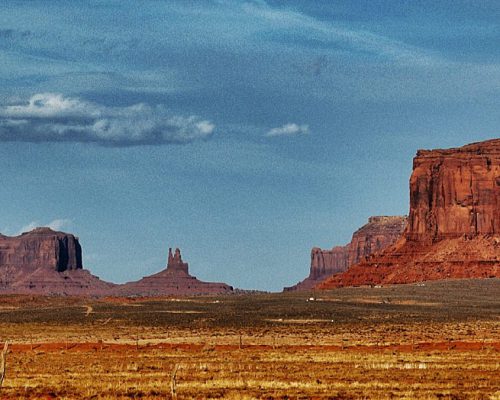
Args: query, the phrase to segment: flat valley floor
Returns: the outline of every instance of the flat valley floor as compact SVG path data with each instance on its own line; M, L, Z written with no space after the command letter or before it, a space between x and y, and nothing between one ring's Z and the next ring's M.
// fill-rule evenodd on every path
M205 399L216 398L241 399L500 399L500 279L464 280L371 288L347 288L324 292L238 295L215 297L134 299L118 298L92 299L57 297L0 296L0 342L10 342L5 380L0 391L0 399Z

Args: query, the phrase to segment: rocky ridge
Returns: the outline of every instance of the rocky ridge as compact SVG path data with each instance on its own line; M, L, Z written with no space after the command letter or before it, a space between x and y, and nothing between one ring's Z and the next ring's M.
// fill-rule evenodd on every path
M392 283L407 283L438 279L500 277L500 138L468 145L460 148L418 151L413 163L413 172L410 179L410 209L407 227L401 239L380 254L373 255L339 275L333 276L318 286L323 289L342 286L369 285Z
M365 225L353 233L351 242L344 246L337 246L329 250L323 250L314 246L311 252L311 257L310 274L306 279L291 287L285 289L285 291L300 290L309 290L330 276L336 274L346 271L350 266L359 262L369 256L386 248L394 243L400 238L407 223L407 216L372 216Z

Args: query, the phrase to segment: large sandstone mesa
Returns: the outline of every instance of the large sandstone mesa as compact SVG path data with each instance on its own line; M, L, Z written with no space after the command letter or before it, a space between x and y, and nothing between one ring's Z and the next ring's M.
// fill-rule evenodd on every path
M28 268L37 268L41 267L50 268L60 272L82 268L82 251L78 240L75 236L61 232L56 232L48 228L37 228L29 232L26 232L16 237L9 237L0 234L0 266L10 266Z
M174 253L169 249L167 268L153 275L147 276L136 282L130 282L119 286L112 292L116 295L137 296L156 296L175 295L179 296L194 295L208 295L230 293L234 290L232 287L224 283L203 282L188 273L188 263L184 263L181 256L180 250L176 249Z
M337 246L329 250L323 250L316 247L311 250L311 260L310 273L308 277L294 286L285 289L285 291L300 290L309 290L330 276L336 274L346 271L350 266L359 262L369 256L384 249L393 244L400 238L405 228L407 220L407 216L374 216L369 218L368 223L359 229L352 235L352 239L350 243L344 246Z
M82 268L82 250L78 239L74 235L42 227L38 228L15 237L10 237L0 234L0 293L58 294L82 295L87 294L95 295L105 291L114 285L102 281Z
M420 150L414 159L413 170L410 180L410 208L408 225L401 240L387 250L352 267L344 273L330 278L318 287L323 288L356 285L390 283L408 283L435 279L496 277L500 275L500 139L494 139L485 142L475 143L459 148L443 150Z

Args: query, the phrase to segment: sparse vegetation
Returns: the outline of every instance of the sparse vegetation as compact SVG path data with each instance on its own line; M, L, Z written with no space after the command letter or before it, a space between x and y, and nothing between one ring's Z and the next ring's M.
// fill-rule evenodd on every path
M422 286L341 289L333 292L270 294L211 298L167 299L86 299L7 296L0 298L0 340L10 340L9 371L2 389L2 399L26 398L97 399L133 398L156 399L174 398L281 399L287 398L376 399L396 398L419 399L474 399L493 398L500 396L500 322L499 315L500 279L477 281L436 282Z

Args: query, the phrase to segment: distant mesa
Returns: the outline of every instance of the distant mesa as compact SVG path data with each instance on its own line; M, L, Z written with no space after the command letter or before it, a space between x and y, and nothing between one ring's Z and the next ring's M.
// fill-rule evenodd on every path
M500 276L500 138L456 148L443 150L419 150L413 162L413 172L410 179L410 208L408 224L401 239L381 253L370 257L351 267L346 272L331 277L317 287L324 289L345 286L403 283L452 278L483 278Z
M14 237L0 235L0 293L60 294L75 295L94 295L103 294L115 285L102 281L82 268L82 250L78 239L74 235L62 232L57 232L45 227L41 227Z
M305 280L286 290L325 289L348 286L408 283L439 279L500 277L500 138L456 148L441 150L419 150L413 162L413 172L410 179L410 208L408 217L396 216L371 217L368 223L355 232L349 244L328 250L312 248L310 274ZM183 262L180 251L169 249L167 265L164 270L135 282L118 285L102 281L83 268L81 245L74 235L41 227L14 237L0 235L0 293L78 295L177 296L233 293L233 288L225 283L202 282L189 274L188 264Z
M291 287L285 288L284 291L303 290L310 290L330 276L346 271L350 266L358 263L362 260L371 255L378 252L395 243L401 236L407 224L407 216L372 216L364 226L359 229L352 235L352 239L350 243L344 246L338 246L334 247L330 250L323 250L314 246L311 252L311 257L310 274L306 279Z
M232 293L234 288L224 283L216 283L199 281L196 277L189 275L188 268L188 263L183 262L180 251L178 247L173 254L170 247L168 254L167 268L153 275L147 276L136 282L130 282L119 286L112 292L116 295L137 296L155 296L176 295L180 296L193 295L207 295Z
M232 292L234 288L223 283L213 283L203 282L190 275L188 271L188 264L183 262L179 248L173 252L169 249L167 268L159 273L146 277L136 282L119 285L103 281L83 269L82 260L82 250L78 238L71 234L62 232L56 232L49 228L41 227L15 237L11 237L0 234L0 294L28 294L93 296L116 295L143 296L219 294Z
M16 237L9 237L0 234L0 266L13 266L29 268L37 268L42 267L52 269L59 272L70 270L82 269L82 251L78 239L73 235L61 232L57 232L45 227L40 227L28 232L26 232Z

